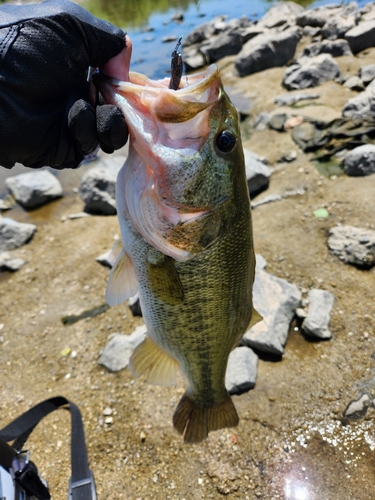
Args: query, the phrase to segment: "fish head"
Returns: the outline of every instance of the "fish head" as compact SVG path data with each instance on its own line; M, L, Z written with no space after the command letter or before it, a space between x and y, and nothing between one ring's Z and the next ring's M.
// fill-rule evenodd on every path
M155 81L137 73L131 73L128 82L105 78L97 79L97 84L106 102L114 104L122 110L128 125L130 137L129 155L123 174L122 190L123 210L134 226L148 242L163 253L181 261L186 261L213 244L235 216L235 201L238 189L246 185L243 154L240 136L238 114L225 92L216 66L212 65L203 72L183 77L177 90L168 89L169 79Z

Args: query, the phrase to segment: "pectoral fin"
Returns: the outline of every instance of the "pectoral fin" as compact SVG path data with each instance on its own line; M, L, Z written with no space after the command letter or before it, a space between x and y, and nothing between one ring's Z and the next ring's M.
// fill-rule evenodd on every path
M183 301L184 295L183 288L178 273L176 269L174 260L170 257L166 256L155 250L151 250L148 259L148 273L150 286L154 294L163 302L170 305L178 305Z
M122 248L110 272L109 279L107 284L105 296L107 303L111 306L119 304L136 294L139 288L133 264L130 258Z
M159 347L147 336L144 341L136 347L130 359L129 368L135 377L145 375L148 382L152 384L168 386L173 384L175 382L176 374L179 365L177 361L171 357Z
M254 326L254 325L263 320L263 317L258 313L254 307L253 307L251 319L248 328L248 330Z

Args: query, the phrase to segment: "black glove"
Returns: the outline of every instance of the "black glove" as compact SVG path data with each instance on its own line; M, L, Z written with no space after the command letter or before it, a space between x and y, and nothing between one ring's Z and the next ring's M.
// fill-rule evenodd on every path
M26 166L34 168L49 166L60 169L78 167L84 155L93 151L99 142L103 150L109 153L125 144L129 135L123 115L116 107L108 105L94 107L86 101L90 98L87 77L89 67L99 67L122 51L125 46L125 35L123 31L107 22L96 18L77 5L66 0L47 0L41 4L25 5L1 5L0 10L0 164L10 169L17 161Z

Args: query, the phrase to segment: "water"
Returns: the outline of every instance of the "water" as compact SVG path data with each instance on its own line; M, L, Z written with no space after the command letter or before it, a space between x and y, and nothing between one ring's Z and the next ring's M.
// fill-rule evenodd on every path
M82 5L92 13L113 23L128 32L133 41L133 57L132 70L146 74L149 78L163 78L170 73L170 57L176 43L162 43L163 37L170 36L180 37L181 35L186 36L192 29L201 24L211 20L218 15L227 15L229 19L238 18L245 14L253 20L261 18L268 9L276 2L272 0L233 0L226 2L215 0L201 0L197 2L190 0L156 0L152 2L148 0L83 0ZM309 8L330 3L341 3L330 0L300 0L296 2L305 8ZM182 12L184 16L183 23L176 23L170 20L176 12ZM148 27L154 28L150 33L143 30ZM357 3L361 6L367 2L361 0Z

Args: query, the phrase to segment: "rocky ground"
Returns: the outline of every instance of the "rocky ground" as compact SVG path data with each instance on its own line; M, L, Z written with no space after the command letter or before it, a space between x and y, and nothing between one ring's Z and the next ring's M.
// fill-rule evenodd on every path
M53 395L64 395L80 405L84 420L90 463L95 475L99 499L161 499L242 498L333 500L340 499L367 500L373 497L375 434L372 400L375 396L375 311L374 302L375 268L363 269L344 263L329 252L327 244L329 230L340 224L375 230L375 175L356 177L343 176L324 177L311 162L312 154L304 154L292 140L290 131L254 130L254 118L260 113L300 115L327 120L340 117L344 104L358 93L332 80L306 92L318 93L320 98L292 107L275 106L274 99L287 91L281 86L285 68L272 68L239 79L235 72L235 55L219 61L224 83L231 91L251 100L251 114L242 124L245 147L265 158L273 169L268 189L252 201L257 202L270 195L294 191L299 193L256 207L253 212L255 250L268 261L267 271L296 285L305 294L310 288L321 288L334 294L335 300L330 323L331 341L311 341L302 334L298 319L293 320L283 357L261 354L255 389L233 398L241 420L238 428L213 432L205 444L186 446L172 428L172 413L184 389L183 379L173 388L159 388L134 379L127 369L113 374L98 365L98 358L110 335L117 332L130 334L143 320L134 316L126 304L110 308L95 316L64 324L61 319L103 306L108 269L98 264L94 258L110 248L119 231L116 215L69 219L69 214L82 212L84 204L72 187L77 187L86 167L77 172L64 172L60 175L65 197L29 212L15 208L3 214L22 222L32 222L38 228L30 243L11 253L27 262L19 271L0 273L0 376L2 389L0 427L34 404ZM54 500L65 499L69 474L69 418L65 412L56 412L34 431L29 441L32 455L51 487ZM334 58L343 74L355 76L361 66L374 63L375 49L371 48L359 54ZM349 403L362 397L356 420L344 421L343 416ZM292 150L298 154L293 162L277 162ZM312 213L321 208L327 209L328 217L317 217ZM303 37L296 50L301 51L309 41Z

